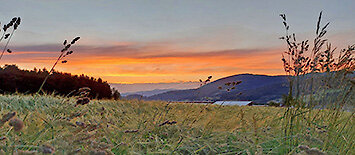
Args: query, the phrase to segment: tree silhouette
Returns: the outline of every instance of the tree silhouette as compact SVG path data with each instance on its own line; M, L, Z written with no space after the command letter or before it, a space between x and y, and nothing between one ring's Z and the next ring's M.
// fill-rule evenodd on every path
M103 98L113 98L118 99L120 95L118 91L113 89L111 91L110 85L105 81L100 78L96 79L97 78L87 76L83 74L79 76L77 75L72 75L69 73L65 73L54 71L53 72L48 79L46 85L44 85L43 90L48 93L53 92L60 95L76 94L72 92L80 88L85 87L89 87L91 90L89 97L94 98L102 99ZM47 69L39 69L35 68L32 70L23 70L19 69L16 65L6 65L0 69L0 93L12 93L16 92L25 93L35 93L40 86L43 80L49 73Z

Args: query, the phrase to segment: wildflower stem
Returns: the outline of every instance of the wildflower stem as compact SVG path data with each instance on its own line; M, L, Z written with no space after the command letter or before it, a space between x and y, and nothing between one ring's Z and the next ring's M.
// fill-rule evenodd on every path
M15 30L16 29L13 29L10 35L4 48L3 49L2 54L0 56L0 61L2 57L9 43L9 42L11 39Z
M61 54L56 61L49 72L47 76L46 76L39 89L37 92L37 94L41 91L44 85L51 74L54 70L55 67L59 61L62 57L64 53L65 52L61 52Z
M5 35L6 31L4 31L0 39L0 43L1 42Z

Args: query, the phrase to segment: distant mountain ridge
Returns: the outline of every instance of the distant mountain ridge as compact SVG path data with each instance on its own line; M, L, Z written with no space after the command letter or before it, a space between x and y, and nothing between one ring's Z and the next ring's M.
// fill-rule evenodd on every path
M288 83L287 76L272 76L264 75L242 74L235 75L226 77L216 80L201 87L196 89L176 90L154 95L144 99L153 100L180 101L191 101L211 99L212 100L251 100L258 103L265 103L269 101L281 98L283 94L287 94L288 90ZM236 86L236 88L228 92L225 83L231 82L235 82L238 81L242 81L242 83ZM218 87L222 87L222 89L218 89Z
M120 94L123 96L136 95L141 95L147 97L163 93L170 91L177 90L175 89L156 89L147 91L141 91L128 93L124 93Z
M136 93L140 93L148 91L167 89L177 90L188 89L198 88L199 87L199 83L197 82L175 82L171 83L135 83L131 84L115 83L110 83L110 85L111 87L116 89L117 90L122 94L124 94L128 95Z

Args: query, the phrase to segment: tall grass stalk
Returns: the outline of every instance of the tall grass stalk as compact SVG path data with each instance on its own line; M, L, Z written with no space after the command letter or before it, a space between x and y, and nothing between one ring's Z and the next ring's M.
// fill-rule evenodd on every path
M280 15L286 30L286 35L279 38L284 40L287 46L287 50L283 53L282 60L284 64L285 73L289 76L289 91L288 95L284 97L284 105L288 106L282 118L284 123L283 127L284 131L284 146L288 153L293 148L301 143L298 138L294 138L303 132L305 128L311 130L322 130L327 136L326 140L321 148L323 150L331 150L331 146L338 145L333 141L338 141L342 135L339 131L339 121L345 121L339 119L346 108L355 106L352 97L354 93L352 79L352 75L354 71L354 57L355 45L352 45L345 49L340 50L338 57L334 56L336 48L332 48L331 44L324 37L327 32L328 23L321 27L322 11L317 21L316 36L313 42L313 47L311 51L307 40L298 42L295 34L289 34L289 26L286 19L286 15L282 14ZM325 108L329 109L329 122L317 122L319 112L314 112L316 108ZM347 145L352 142L346 140L341 142ZM343 128L350 125L346 122ZM352 115L347 119L352 120ZM320 123L325 124L327 125L320 125ZM307 123L305 126L304 121Z
M0 56L0 61L3 56L6 50L7 51L10 53L12 51L7 48L12 37L15 31L21 23L21 18L19 17L14 17L9 23L4 25L3 28L3 33L1 38L0 39L0 43L3 39L7 39L6 43L4 47ZM10 34L6 34L7 30L11 28L12 26L12 30Z
M67 44L67 40L64 41L63 46L64 46L63 49L62 49L60 54L55 62L51 68L49 72L44 79L42 83L37 92L37 93L41 93L40 92L42 89L47 80L54 70L55 66L61 61L62 63L66 63L67 61L68 60L63 60L65 57L73 53L73 51L69 51L69 50L73 44L74 45L80 38L81 37L77 37L75 38L70 42L72 43Z

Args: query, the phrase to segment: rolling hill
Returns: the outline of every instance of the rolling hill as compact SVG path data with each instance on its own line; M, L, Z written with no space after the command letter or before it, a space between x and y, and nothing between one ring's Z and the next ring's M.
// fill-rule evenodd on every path
M151 100L181 101L208 100L206 99L215 100L251 100L258 103L265 103L268 101L281 98L283 94L287 94L288 90L288 82L286 76L271 76L263 75L243 74L239 74L219 79L196 89L176 90L154 95L146 98L146 99ZM241 81L243 82L235 87L237 88L230 91L227 91L228 86L224 84L230 82L235 82L237 81ZM222 87L222 90L217 88Z
M123 93L120 95L124 96L137 95L141 95L147 97L152 96L158 94L164 93L170 91L177 90L175 89L153 89L155 90L143 91L133 92Z

